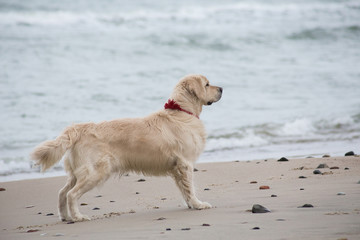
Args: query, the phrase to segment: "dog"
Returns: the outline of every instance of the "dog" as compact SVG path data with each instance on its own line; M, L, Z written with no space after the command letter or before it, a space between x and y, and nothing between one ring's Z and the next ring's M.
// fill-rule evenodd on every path
M31 154L31 159L45 171L58 162L64 157L64 167L68 175L67 183L59 192L59 200L58 204L59 216L62 221L80 221L91 220L88 216L81 214L78 208L78 199L84 194L100 184L105 182L112 174L116 173L121 175L130 172L154 176L171 176L174 180L189 208L199 209L207 209L212 207L209 203L200 201L195 195L193 183L193 165L205 148L206 136L205 127L199 118L203 105L209 105L220 100L223 91L221 87L211 86L207 78L201 75L188 75L181 79L175 87L164 109L143 118L119 119L97 123L86 123L74 124L68 127L54 140L45 141L36 147Z

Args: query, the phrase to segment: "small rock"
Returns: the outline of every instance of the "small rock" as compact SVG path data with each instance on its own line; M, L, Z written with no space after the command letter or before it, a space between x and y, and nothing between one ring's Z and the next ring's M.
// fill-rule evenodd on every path
M343 192L338 192L337 195L347 195Z
M191 228L183 228L180 230L185 231L191 230Z
M72 221L68 221L70 222L67 222L67 224L74 224L76 222Z
M168 199L166 198L161 198L162 201L163 199L163 201Z
M276 221L285 221L285 219L276 219Z
M356 183L359 184L360 184L360 180Z
M304 204L303 206L297 207L300 208L311 208L315 207L311 204Z
M30 229L26 232L29 233L31 233L41 231L38 229Z
M29 206L24 207L26 208L32 208L36 206L33 205L29 205Z
M197 172L200 171L196 168L195 167L193 171L195 172Z
M253 230L260 230L260 227L255 227L253 228L251 229Z
M349 168L347 167L345 167L344 170L349 170Z
M81 203L80 206L85 206L89 204L86 203Z
M141 194L138 192L134 193L137 194Z
M259 204L254 204L251 211L253 213L265 213L270 212L270 210L263 206Z
M325 158L329 158L331 156L327 154L326 154L321 157Z
M308 177L303 176L299 176L300 179L306 179Z
M335 169L339 169L339 167L335 166L329 168L332 170Z
M91 210L100 210L100 208L96 207Z
M317 168L329 168L329 166L327 164L323 163L321 164L319 164Z
M317 169L313 171L313 174L321 174L321 171Z
M277 197L277 195L273 194L272 193L271 197Z
M167 219L165 217L161 217L157 219L155 219L159 221Z
M265 185L261 186L260 185L259 189L262 190L270 189L270 187Z
M4 188L0 188L0 191L6 191L6 189Z
M279 162L284 162L289 161L287 158L283 157L277 160Z
M171 228L166 228L166 231L171 231Z
M257 184L257 181L251 181L250 184Z
M43 213L41 212L36 213L39 215L40 215Z
M49 214L46 214L46 216L53 216L55 214L51 213L47 213Z
M143 179L140 179L136 182L145 182L147 180Z
M115 201L114 200L110 200L110 203L114 203Z
M94 197L98 198L101 198L103 196L101 195L98 195Z
M132 209L128 212L131 213L133 213L131 214L136 213L136 211Z
M301 191L306 189L304 189L304 188L300 188Z
M210 189L209 188L205 188L204 191L209 191Z
M345 153L345 156L353 156L356 154L352 151L348 151L350 152Z
M202 226L212 226L210 224L204 223L203 222Z

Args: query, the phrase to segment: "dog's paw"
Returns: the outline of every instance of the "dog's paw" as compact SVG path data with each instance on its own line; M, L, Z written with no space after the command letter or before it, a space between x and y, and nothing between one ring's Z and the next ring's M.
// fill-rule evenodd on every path
M80 215L75 217L72 219L72 220L76 222L86 221L90 221L91 219L91 218L85 215Z
M201 202L196 206L193 207L198 210L208 209L212 208L211 204L210 204L206 202Z

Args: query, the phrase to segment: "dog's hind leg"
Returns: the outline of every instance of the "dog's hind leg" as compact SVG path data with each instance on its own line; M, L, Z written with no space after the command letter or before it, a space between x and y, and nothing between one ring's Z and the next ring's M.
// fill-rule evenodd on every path
M201 209L205 209L212 208L210 204L206 202L202 202L196 197L193 184L193 166L190 164L183 161L178 161L173 171L173 177L183 196L189 208L193 208L201 210Z
M70 172L70 174L65 185L59 192L59 202L58 204L59 216L62 221L67 221L71 220L71 217L69 216L67 204L67 194L71 188L72 189L75 185L76 183L76 179Z

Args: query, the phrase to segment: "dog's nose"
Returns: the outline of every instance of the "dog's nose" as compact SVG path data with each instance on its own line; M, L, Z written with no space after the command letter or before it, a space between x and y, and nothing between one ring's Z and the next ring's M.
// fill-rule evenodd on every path
M219 87L218 89L221 94L223 92L223 88Z

